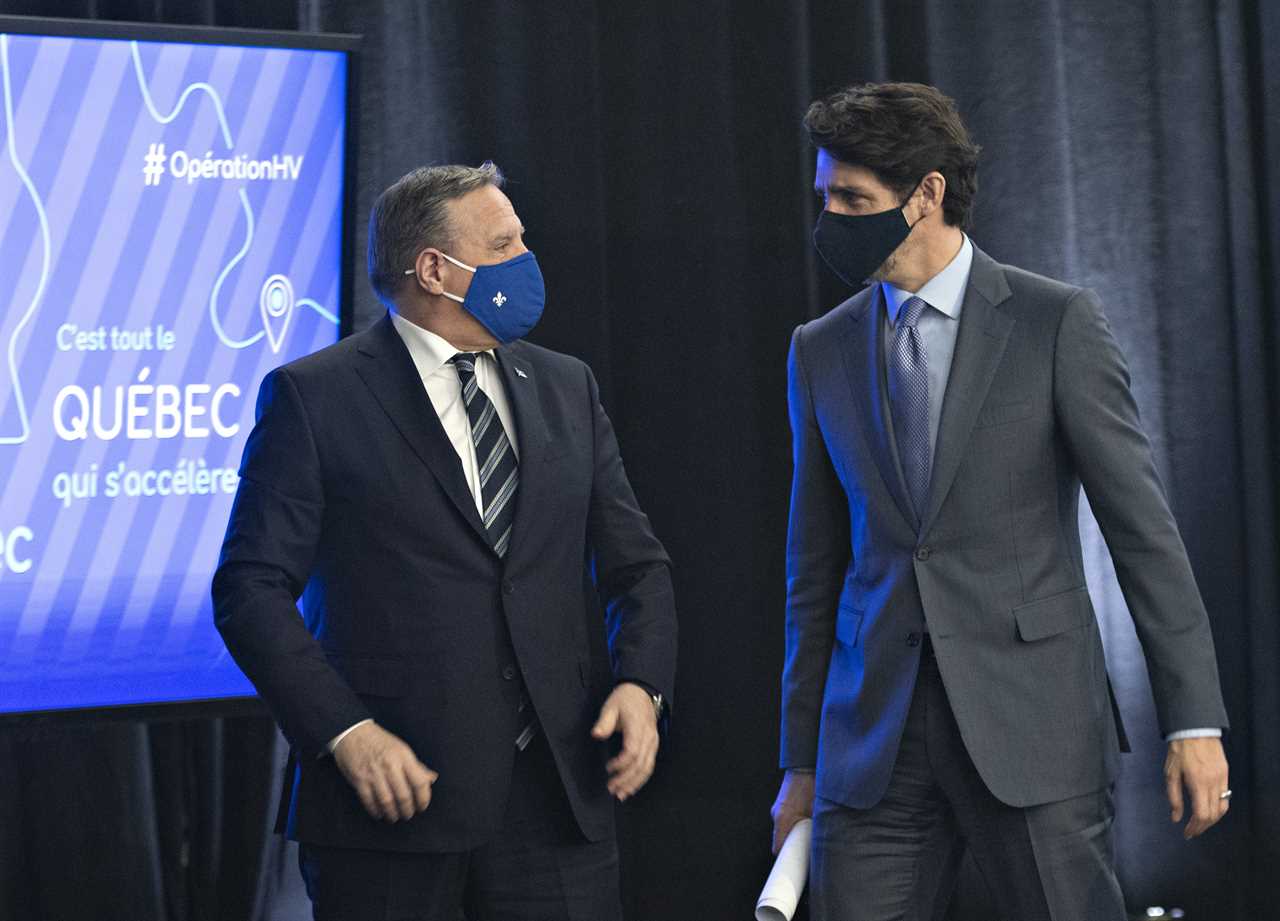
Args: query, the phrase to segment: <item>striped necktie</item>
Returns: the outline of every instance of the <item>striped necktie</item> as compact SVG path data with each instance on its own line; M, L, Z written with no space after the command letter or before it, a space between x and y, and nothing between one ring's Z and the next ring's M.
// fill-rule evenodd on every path
M921 298L912 296L900 307L895 324L895 332L888 372L889 396L898 454L918 524L924 513L929 493L932 461L929 426L929 383L925 347L917 326L924 311L929 305Z
M456 370L461 386L478 463L484 526L490 543L500 557L504 556L509 546L515 509L515 496L518 484L518 464L512 445L492 402L478 385L475 372L478 355L473 353L458 353L450 359Z

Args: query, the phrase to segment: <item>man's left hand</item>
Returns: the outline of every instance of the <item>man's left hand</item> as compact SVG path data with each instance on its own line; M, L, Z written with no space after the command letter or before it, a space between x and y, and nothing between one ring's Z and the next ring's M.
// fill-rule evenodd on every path
M1184 788L1187 796L1191 816L1184 830L1184 838L1188 840L1202 833L1219 821L1229 810L1229 801L1220 797L1228 788L1228 766L1220 738L1207 737L1170 740L1164 770L1168 798L1172 809L1171 820L1176 824L1184 817Z
M617 686L603 704L597 722L590 732L596 740L604 740L620 732L622 736L622 749L606 766L609 776L607 787L610 793L622 803L641 789L653 773L659 742L656 716L653 702L647 691L638 685L624 682Z

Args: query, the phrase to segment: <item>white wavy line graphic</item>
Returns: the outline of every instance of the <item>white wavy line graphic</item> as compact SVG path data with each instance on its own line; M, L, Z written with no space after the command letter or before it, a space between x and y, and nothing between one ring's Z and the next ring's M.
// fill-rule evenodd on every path
M19 335L34 315L36 308L43 296L49 275L51 254L51 237L44 205L29 175L23 166L17 154L15 121L13 115L11 75L8 52L8 34L0 34L0 69L3 73L4 108L7 131L7 148L10 159L23 185L31 197L39 218L43 251L41 274L36 292L26 312L16 326L8 344L7 356L13 388L22 425L22 434L18 436L0 436L0 444L22 444L30 437L30 422L18 374L16 352Z
M261 330L246 339L233 341L224 331L217 316L217 301L222 286L228 274L247 254L251 246L255 230L254 216L245 191L243 187L238 190L247 223L245 242L239 251L222 270L215 281L210 297L209 304L210 319L216 333L223 343L232 348L245 348L264 337L265 331Z
M307 298L302 298L297 301L295 306L300 307L305 306L310 308L332 323L337 324L339 321L337 317L328 310L314 300Z
M130 41L131 55L137 79L144 101L152 117L162 125L167 125L179 115L189 97L196 91L203 91L211 97L222 132L225 144L229 151L234 146L222 101L216 90L209 84L202 82L192 83L184 90L175 106L168 116L161 116L152 98L144 77L137 41Z
M167 116L161 115L152 98L146 83L137 42L131 41L130 46L135 75L145 103L152 117L162 125L167 125L177 117L189 97L197 91L206 92L213 103L228 152L234 148L234 142L226 119L224 105L216 89L206 82L191 83L180 96L172 112ZM224 331L217 315L217 301L223 283L230 272L246 255L251 244L254 232L254 217L243 187L239 190L248 225L245 245L222 270L214 284L209 303L210 319L215 332L224 345L238 349L248 347L264 337L265 329L243 340L232 339ZM294 306L306 305L337 326L339 321L335 315L313 300L304 298L299 300Z

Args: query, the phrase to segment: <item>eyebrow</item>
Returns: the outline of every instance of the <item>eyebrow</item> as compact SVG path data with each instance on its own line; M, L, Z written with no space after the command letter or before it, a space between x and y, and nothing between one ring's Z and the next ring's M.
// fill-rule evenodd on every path
M491 238L491 245L499 245L511 241L516 234L508 233L503 233ZM519 227L518 235L523 236L527 231L523 224Z
M844 184L831 184L824 186L815 181L814 188L815 193L820 195L829 194L842 193L865 198L869 197L867 192L856 186Z

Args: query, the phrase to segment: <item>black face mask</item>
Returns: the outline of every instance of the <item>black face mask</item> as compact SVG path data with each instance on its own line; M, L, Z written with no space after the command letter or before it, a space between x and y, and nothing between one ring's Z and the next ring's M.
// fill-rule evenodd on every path
M814 246L832 271L851 287L861 287L908 236L912 228L902 213L903 205L873 214L852 216L824 210L819 217L813 233Z

